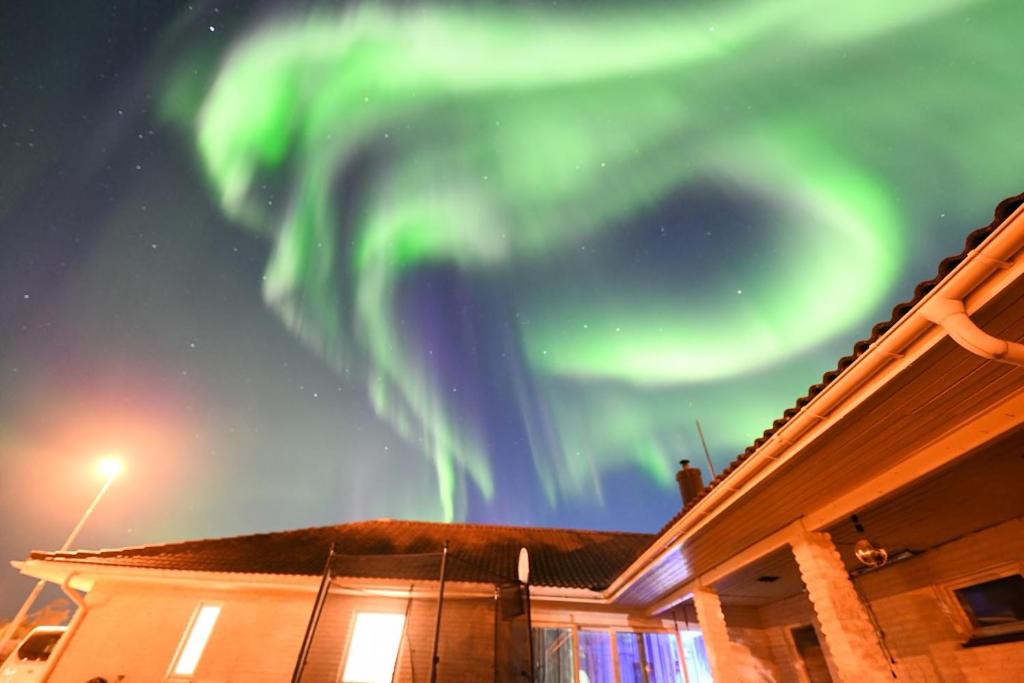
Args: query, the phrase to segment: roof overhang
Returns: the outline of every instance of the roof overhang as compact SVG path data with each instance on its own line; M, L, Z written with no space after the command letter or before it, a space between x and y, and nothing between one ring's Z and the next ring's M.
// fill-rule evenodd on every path
M90 592L98 582L112 582L190 586L198 588L237 591L294 591L316 593L321 581L321 576L307 575L201 571L123 566L82 562L30 559L23 561L14 561L10 564L23 574L60 585L67 585L79 591ZM386 597L433 596L436 592L437 580L411 580L338 576L333 578L332 591L376 595ZM600 605L609 604L601 592L580 588L545 586L531 586L531 598L540 601ZM447 581L446 595L493 595L494 584L459 581Z
M10 564L23 574L60 585L65 583L74 589L86 592L91 591L98 582L111 581L201 586L206 588L237 589L316 591L320 580L319 576L177 570L109 565L79 562L28 559L24 561L14 561Z
M738 467L669 527L607 589L604 596L614 603L645 575L671 565L684 582L692 581L697 572L686 566L681 552L684 542L726 512L800 456L805 449L828 433L835 424L889 383L948 336L945 330L926 316L924 310L935 299L962 301L968 315L975 314L1024 275L1024 205L1020 205L976 248L967 254L958 266L929 292L919 299L912 308L787 422L778 429ZM847 513L839 504L827 512L837 518ZM823 524L831 520L816 520Z

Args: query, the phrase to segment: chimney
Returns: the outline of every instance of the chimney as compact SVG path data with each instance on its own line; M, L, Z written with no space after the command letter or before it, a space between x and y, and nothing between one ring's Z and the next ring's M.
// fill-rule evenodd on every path
M700 469L688 466L690 461L685 459L680 461L681 470L675 475L684 507L697 497L704 487Z

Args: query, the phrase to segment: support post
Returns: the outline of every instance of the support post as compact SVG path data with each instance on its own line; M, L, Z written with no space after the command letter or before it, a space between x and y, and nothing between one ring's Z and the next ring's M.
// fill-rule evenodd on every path
M716 591L710 587L698 586L693 592L692 597L707 653L712 675L714 681L740 681L731 652L731 644L720 599Z
M437 670L439 661L438 652L444 593L447 561L449 549L449 542L445 541L442 554L440 573L440 581L434 634L433 640L430 683L437 683Z
M329 589L332 567L335 551L335 545L332 541L324 568L320 584L300 650L299 656L292 677L292 683L299 683L307 661L313 638Z
M790 544L823 635L827 651L831 657L834 672L841 683L890 681L896 676L883 650L878 636L859 597L837 550L828 533L803 530Z

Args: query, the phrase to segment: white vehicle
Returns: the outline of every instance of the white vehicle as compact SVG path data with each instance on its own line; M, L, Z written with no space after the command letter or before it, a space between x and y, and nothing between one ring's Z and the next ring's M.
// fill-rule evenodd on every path
M46 670L47 661L58 642L67 629L67 626L37 626L19 643L17 648L11 653L0 669L0 683L30 683L41 680Z

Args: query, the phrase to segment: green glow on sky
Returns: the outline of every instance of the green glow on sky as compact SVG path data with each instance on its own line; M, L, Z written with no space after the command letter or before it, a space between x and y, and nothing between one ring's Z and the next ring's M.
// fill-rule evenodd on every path
M392 11L367 3L342 14L273 22L239 42L224 61L193 122L197 148L211 184L226 214L274 241L264 285L265 298L292 330L340 369L361 365L374 409L434 461L444 517L461 515L469 483L490 500L498 486L481 426L458 411L416 336L399 318L394 300L404 277L432 266L453 266L466 278L506 278L522 315L515 329L532 388L508 387L522 402L541 405L543 417L523 409L533 463L552 506L563 496L601 496L601 478L622 468L638 467L660 486L670 487L681 440L692 430L692 393L699 390L720 415L710 418L714 431L741 447L770 423L808 383L806 370L763 378L840 335L863 336L867 321L893 294L913 232L902 203L922 186L905 165L894 170L885 149L896 142L926 151L959 138L998 148L999 129L968 94L1011 77L1020 59L988 59L988 85L954 44L967 12L985 3L962 0L899 3L883 0L823 5L818 0L674 6L646 2L597 6L586 12L496 7L457 9L431 5ZM752 211L745 236L701 278L686 272L698 261L682 260L676 286L620 277L602 267L635 216L649 212L678 190L713 186ZM976 192L1007 173L1006 161L994 160L965 174L964 192ZM588 270L564 272L561 262L589 248L598 255ZM269 179L284 177L287 198L269 205L260 189ZM685 229L713 235L721 226L694 214Z

